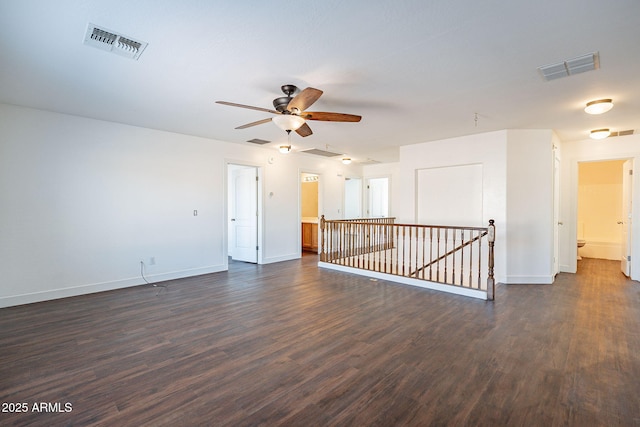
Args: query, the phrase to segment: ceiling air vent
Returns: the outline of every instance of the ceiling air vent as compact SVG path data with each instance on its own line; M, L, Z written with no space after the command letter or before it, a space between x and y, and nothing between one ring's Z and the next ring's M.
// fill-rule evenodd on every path
M599 69L599 52L594 52L589 54L584 55L557 63L539 67L538 70L545 81L555 80L555 79L572 75L588 71Z
M99 49L111 52L131 59L138 60L140 56L147 46L148 43L134 39L130 37L122 35L102 27L101 28L89 22L83 44L95 47Z
M327 157L331 157L343 155L339 153L335 153L323 150L317 149L310 149L308 150L301 151L301 152L309 154L317 155Z
M381 163L380 161L373 159L372 159L369 158L364 161L358 162L361 163L363 165L372 165Z
M615 131L611 132L610 137L621 136L626 136L635 134L633 129L630 130L619 131Z
M262 145L270 143L271 141L255 138L253 139L247 141L247 142L255 144Z

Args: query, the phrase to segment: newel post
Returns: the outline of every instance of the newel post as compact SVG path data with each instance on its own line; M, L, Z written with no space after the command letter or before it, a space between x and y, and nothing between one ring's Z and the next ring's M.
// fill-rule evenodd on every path
M326 258L325 241L325 216L321 214L320 223L320 228L321 232L320 241L320 248L321 250L320 259L322 262L326 262Z
M494 268L494 252L495 232L495 228L494 221L495 220L491 219L487 230L489 250L488 259L488 268L487 291L487 299L493 301L495 297L495 291Z

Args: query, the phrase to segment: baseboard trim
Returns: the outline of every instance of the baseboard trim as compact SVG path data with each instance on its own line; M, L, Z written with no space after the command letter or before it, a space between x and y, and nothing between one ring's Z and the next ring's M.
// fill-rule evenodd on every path
M503 283L508 285L517 284L552 284L554 280L554 276L542 275L544 276L507 276Z
M593 241L587 240L585 246L578 249L578 253L583 257L588 258L594 258L612 260L616 261L621 259L621 250L622 246L621 243L617 242Z
M24 294L0 297L0 308L16 306L58 299L71 297L107 291L143 285L147 283L140 277L129 278L113 281L81 285ZM177 271L150 275L145 275L146 279L152 283L157 283L169 280L177 279L224 271L229 269L222 264L221 265L211 266Z
M323 262L318 262L319 267L378 279L434 290L459 295L485 300L487 300L487 295L486 291L464 288L456 286L415 279L378 272L339 265Z
M301 255L297 253L293 253L295 254L291 254L277 257L267 258L263 259L262 264L267 264L279 262L288 261L298 259L300 259Z

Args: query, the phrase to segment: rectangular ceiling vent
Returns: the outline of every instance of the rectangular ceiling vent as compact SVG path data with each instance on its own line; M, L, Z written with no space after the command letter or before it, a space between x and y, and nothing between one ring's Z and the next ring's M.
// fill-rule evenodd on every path
M372 165L381 163L382 162L372 159L369 158L364 161L359 162L360 164L365 165Z
M247 142L255 144L262 145L270 143L271 141L255 138L253 139L247 141Z
M616 131L611 132L610 137L621 136L626 136L635 134L633 128L632 130Z
M305 150L300 152L310 154L327 157L332 157L339 156L342 154L340 153L335 153L323 150L317 149L308 149L310 150Z
M588 71L599 69L599 52L594 52L589 54L584 55L557 63L539 67L538 70L544 80L549 81L577 74Z
M137 60L148 45L148 43L125 36L96 25L89 23L87 29L84 40L84 44L91 46L129 58Z

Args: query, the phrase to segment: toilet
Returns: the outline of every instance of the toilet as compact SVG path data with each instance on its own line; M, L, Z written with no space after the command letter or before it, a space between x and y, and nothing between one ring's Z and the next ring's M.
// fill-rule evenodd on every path
M577 245L578 249L584 247L587 241L579 239L577 241ZM579 251L578 254L577 259L580 260L583 258L579 255Z
M584 222L579 221L577 225L577 245L578 251L577 260L581 260L582 258L579 253L579 249L585 246L586 242L586 240L584 240Z

